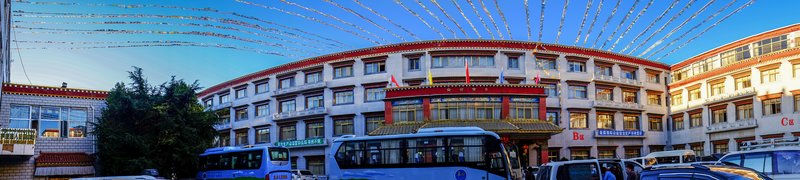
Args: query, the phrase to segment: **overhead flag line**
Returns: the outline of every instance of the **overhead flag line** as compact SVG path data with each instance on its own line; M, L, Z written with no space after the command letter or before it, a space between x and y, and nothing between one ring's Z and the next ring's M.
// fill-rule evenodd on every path
M354 24L343 20L337 17L320 11L315 9L304 6L301 5L293 2L290 2L286 0L278 0L286 4L288 4L305 10L310 11L337 21L341 23L356 29L373 37L376 38L384 43L389 43L387 40L381 37L376 35L371 32L364 29Z
M590 36L596 22L601 12L603 4L603 0L599 0L599 4L597 10L591 23L588 29L587 33L584 38L582 45L584 47L586 47L587 41L589 37ZM579 36L578 38L580 38Z
M618 52L622 53L627 50L636 41L644 34L648 31L659 21L672 9L680 2L680 0L676 0L671 3L669 7L665 10L658 16L643 30L632 40L620 51Z
M449 14L437 1L438 0L430 0L445 16L447 18L454 24L455 24L458 29L460 30L465 37L469 37L469 36L460 24L452 17Z
M427 13L440 23L440 25L441 25L450 32L452 33L453 37L453 38L457 38L456 32L449 27L436 15L431 11L419 0L415 0Z
M499 5L498 0L493 0L496 10L501 18L502 21L505 27L507 34L508 32L509 39L513 39L512 32L511 34L510 27L502 10Z
M686 19L680 24L672 29L665 35L664 35L655 42L641 53L638 56L642 57L654 48L662 43L667 38L679 30L690 21L692 20L709 7L716 0L710 0L709 2L693 13L690 17Z
M611 34L603 43L600 47L599 49L601 49L605 48L608 42L612 40L618 31L630 16L633 12L640 1L641 0L635 0L633 4L629 10Z
M402 41L406 41L406 39L402 37L388 29L376 23L372 20L357 12L349 8L343 6L337 3L330 0L322 0L330 4L348 12L371 24L376 27L390 34L396 38L400 39Z
M400 28L401 29L407 33L412 37L417 40L421 40L416 35L404 27L392 21L392 20L385 16L379 13L373 9L361 3L360 0L353 0L354 2L363 8L366 9L375 15L382 18L383 19L396 27Z
M594 0L588 0L587 3L586 8L579 27L578 29L578 33L574 42L573 45L576 45L579 41L582 34L582 31L586 22L586 20L589 14L590 8L591 10L592 2Z
M600 33L596 36L595 40L592 45L591 48L594 48L603 34L605 29L614 16L622 0L617 0L617 2L613 8L610 14L603 25L600 30Z
M441 36L442 39L445 39L445 36L438 30L432 26L420 16L415 12L410 9L406 6L399 0L395 0L394 2L399 5L408 12L419 19L422 22L429 28L431 29Z
M481 35L480 33L470 20L469 20L460 6L457 2L456 0L451 0L454 5L465 20L470 26L475 33L476 35L479 39L483 37Z
M565 19L568 6L569 2L569 0L564 0L564 6L562 11L561 18L558 29L556 37L555 43L559 43L560 36L561 34Z
M658 29L647 37L645 40L635 47L626 54L630 55L641 47L643 46L657 34L663 30L668 25L674 20L685 12L696 0L690 0L678 13L674 15L665 23Z
M629 25L627 27L623 33L618 37L617 37L615 41L612 45L608 50L608 51L612 51L616 46L620 40L624 38L634 25L640 18L648 9L654 2L656 0L650 0L648 4L642 9L639 12Z
M470 5L473 10L474 13L478 18L486 30L490 35L493 38L491 39L495 39L495 37L493 33L491 32L490 28L483 19L482 17L475 6L472 0L467 0L468 4Z
M503 34L498 26L496 22L483 1L484 0L477 0L480 4L482 8L482 9L490 20L490 21L494 27L500 39L505 39Z
M662 46L657 50L648 55L647 58L653 57L652 56L659 53L668 47L672 45L678 41L679 40L683 38L691 32L698 28L715 17L717 16L725 10L731 7L736 1L737 0L733 0L727 4L723 7L717 10L716 12L709 16L705 18L705 19L688 30L684 32L679 36L670 41L668 44Z

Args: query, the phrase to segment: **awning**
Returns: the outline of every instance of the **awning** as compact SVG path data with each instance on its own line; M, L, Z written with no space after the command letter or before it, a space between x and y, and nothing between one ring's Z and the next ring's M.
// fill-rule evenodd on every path
M549 122L536 120L530 121L488 120L438 120L415 123L400 123L382 126L369 133L369 135L380 135L403 134L415 133L418 129L423 128L454 127L477 127L498 133L526 133L549 134L555 134L560 133L563 129Z
M95 174L95 170L93 166L72 166L68 167L36 167L35 171L34 176L64 176L85 175L93 175Z

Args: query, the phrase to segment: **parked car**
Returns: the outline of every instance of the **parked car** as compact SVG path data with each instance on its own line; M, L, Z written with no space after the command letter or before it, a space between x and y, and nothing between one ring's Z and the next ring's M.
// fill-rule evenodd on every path
M724 156L720 161L721 162L740 166L750 168L763 173L774 179L800 179L800 147L778 147L776 148L769 148L746 151L732 152Z
M588 160L578 160L554 162L547 163L541 166L536 176L536 180L551 180L574 179L597 180L603 179L604 173L602 169L607 168L611 170L611 171L617 179L624 180L628 179L625 169L626 165L629 164L633 165L634 171L641 172L643 169L641 165L632 161L624 161L617 159L592 159Z
M311 171L307 170L303 170L293 169L295 170L291 170L292 174L292 179L295 180L318 180L318 179L317 175L314 175Z
M692 164L677 164L658 166L647 168L640 174L640 180L661 180L665 179L676 180L741 180L745 179L758 180L772 180L764 174L748 168L728 165L706 165L694 163Z

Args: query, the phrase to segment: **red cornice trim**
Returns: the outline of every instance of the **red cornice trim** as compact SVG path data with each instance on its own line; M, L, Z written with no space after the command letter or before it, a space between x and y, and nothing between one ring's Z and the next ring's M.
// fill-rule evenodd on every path
M708 51L693 57L687 60L678 63L673 65L670 70L673 71L684 67L695 62L706 59L711 56L743 45L751 43L767 38L800 30L800 24L795 24L788 26L784 27L765 32L742 39L722 46Z
M502 86L498 87L486 86L478 86L466 85L462 87L438 86L418 86L421 88L391 89L386 91L385 99L392 99L416 97L425 97L441 95L525 95L544 96L544 89L540 87L530 86Z
M432 41L424 41L403 43L360 49L325 55L297 61L278 66L242 76L232 80L215 85L206 89L199 93L199 97L204 97L211 93L216 92L222 89L244 83L270 75L324 63L364 56L373 56L383 54L412 51L417 51L425 49L448 48L476 48L479 50L482 48L502 48L532 50L534 49L576 54L581 55L593 56L606 59L611 59L664 69L670 69L667 64L615 53L611 52L578 47L553 44L544 44L532 42L497 40L436 40Z
M83 89L67 88L54 87L31 85L24 85L20 84L4 83L3 86L3 94L14 94L27 95L42 96L59 97L72 98L95 99L105 99L108 95L108 91L88 90Z

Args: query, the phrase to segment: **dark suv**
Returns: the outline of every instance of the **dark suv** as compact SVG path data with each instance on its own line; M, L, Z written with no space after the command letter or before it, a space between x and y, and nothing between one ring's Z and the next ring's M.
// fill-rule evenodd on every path
M749 179L758 180L772 180L762 173L755 171L751 169L737 166L723 165L712 165L686 164L682 165L676 164L677 165L647 168L641 173L640 178L642 180L663 180L667 179L672 180L679 180L683 179L692 180L745 180Z

